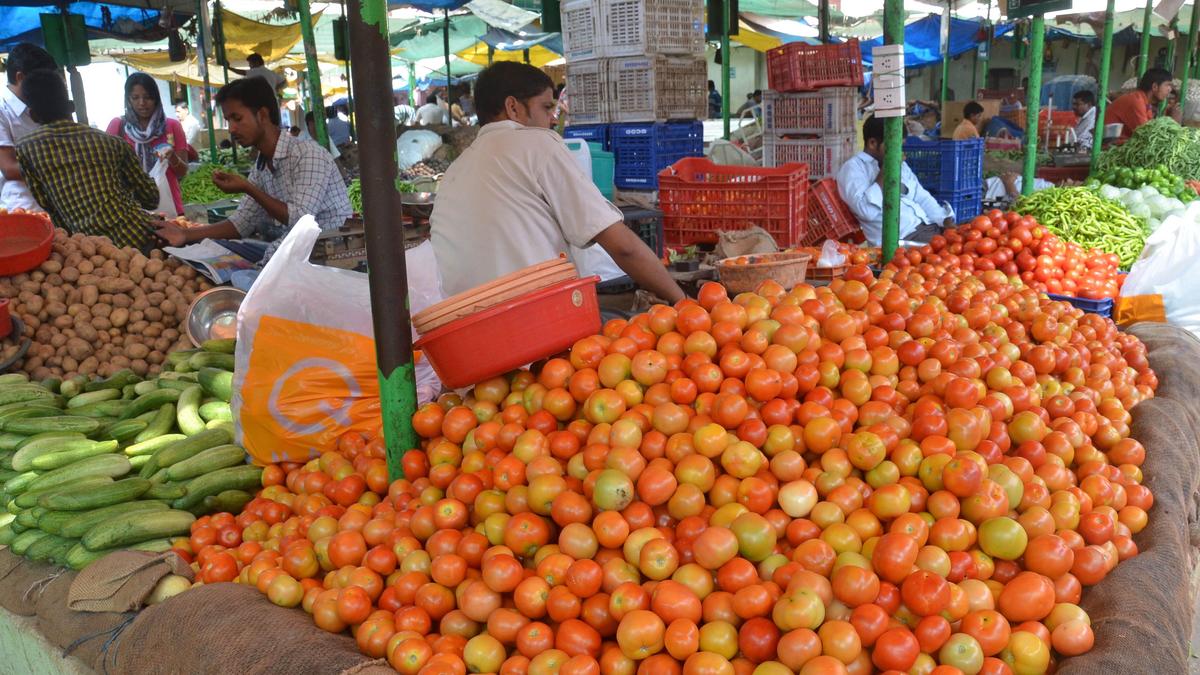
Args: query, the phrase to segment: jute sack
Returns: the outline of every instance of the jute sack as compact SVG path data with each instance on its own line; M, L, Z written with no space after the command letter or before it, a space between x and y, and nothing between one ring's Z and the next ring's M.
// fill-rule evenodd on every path
M106 658L117 643L122 630L126 628L135 616L135 612L83 612L71 610L68 606L68 596L78 573L71 571L65 571L47 585L38 602L36 622L38 631L52 644L62 649L64 654L74 656L93 667L99 673L114 672L111 667L105 668Z
M119 551L99 559L79 572L71 585L67 604L71 610L93 612L122 612L139 610L162 578L170 574L183 576L190 580L194 578L192 568L174 553L155 553L140 551Z
M9 611L21 616L31 616L35 614L38 598L51 579L62 572L62 569L49 564L33 562L16 555L8 549L0 549L0 605Z

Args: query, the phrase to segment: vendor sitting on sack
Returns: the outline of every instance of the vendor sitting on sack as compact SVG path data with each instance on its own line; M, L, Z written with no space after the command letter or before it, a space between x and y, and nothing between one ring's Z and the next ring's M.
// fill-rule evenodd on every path
M457 294L523 268L558 257L572 246L584 248L596 243L640 286L671 303L685 296L653 253L624 222L621 212L607 200L577 166L561 137L553 133L555 102L553 82L544 72L530 65L514 62L499 62L480 72L475 89L476 108L482 125L474 142L457 158L443 177L431 217L431 236L446 296Z
M866 119L863 126L864 150L843 163L837 175L839 194L857 218L866 239L874 245L881 245L883 224L883 177L882 164L885 152L884 133L884 119L871 116ZM901 187L899 225L899 240L927 243L933 237L955 223L952 212L940 203L921 185L908 165L902 162L900 179Z
M167 221L155 233L170 245L179 246L207 239L240 239L254 237L270 243L265 247L263 262L267 260L296 222L305 215L312 215L323 230L341 227L352 214L345 184L329 151L311 141L303 140L281 131L279 107L273 90L264 78L249 77L228 83L218 91L215 100L221 107L232 137L243 147L253 147L258 150L258 158L247 179L236 173L217 171L212 174L213 184L226 193L247 195L227 220L206 226L182 228ZM235 285L242 286L252 282L253 273L241 277Z

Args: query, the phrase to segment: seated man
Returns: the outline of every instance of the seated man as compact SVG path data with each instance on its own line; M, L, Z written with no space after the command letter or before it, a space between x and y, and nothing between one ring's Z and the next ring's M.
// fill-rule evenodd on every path
M19 141L16 152L21 171L32 195L50 216L55 225L69 232L109 237L117 247L131 246L146 251L151 247L149 210L159 205L159 189L142 168L132 149L121 139L72 120L72 106L63 78L54 70L36 70L26 74L21 84L21 95L29 109L32 120L41 126Z
M984 111L983 107L978 102L970 101L963 108L963 119L953 133L953 140L965 140L979 137L982 126Z
M883 224L883 172L881 168L885 152L883 119L872 116L866 119L863 126L864 150L845 162L838 172L837 181L840 195L858 219L866 239L876 246L881 245ZM899 240L926 243L946 227L954 224L953 214L942 205L922 186L906 163L902 163L899 226Z
M1095 96L1090 90L1080 90L1073 95L1072 102L1073 111L1079 119L1074 128L1075 133L1078 144L1082 147L1090 149L1093 145L1096 116Z

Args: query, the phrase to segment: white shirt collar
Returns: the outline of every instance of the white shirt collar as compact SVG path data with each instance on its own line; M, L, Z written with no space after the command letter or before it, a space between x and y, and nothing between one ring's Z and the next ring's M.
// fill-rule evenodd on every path
M21 116L26 115L28 109L25 103L10 89L6 86L3 91L3 100L5 104L12 112L16 116Z

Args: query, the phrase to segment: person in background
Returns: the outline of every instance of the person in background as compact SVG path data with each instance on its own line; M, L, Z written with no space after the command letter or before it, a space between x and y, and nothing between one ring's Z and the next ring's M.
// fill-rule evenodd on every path
M497 62L480 73L475 90L481 127L474 142L451 164L441 183L431 217L431 237L446 296L457 294L528 266L556 258L573 246L584 249L597 244L640 286L671 303L684 297L657 257L624 222L622 214L601 193L575 162L562 138L552 130L556 105L553 82L543 71L525 63Z
M1093 144L1096 114L1095 95L1089 90L1079 90L1072 96L1072 110L1079 119L1074 128L1074 132L1078 143L1081 147L1090 148Z
M55 70L57 66L52 56L42 48L29 43L20 43L11 49L6 64L8 86L0 97L0 208L9 209L41 210L26 184L17 157L16 145L39 127L34 121L20 89L26 74L42 69Z
M158 87L153 78L144 73L134 73L128 77L125 86L125 113L123 117L112 118L107 128L107 133L122 138L133 148L144 171L149 173L160 160L166 162L168 167L167 177L177 214L184 213L179 182L188 172L187 157L189 145L181 122L166 117Z
M430 95L428 102L418 108L416 112L416 123L421 126L442 125L449 125L449 117L447 113L439 104L438 94L435 93Z
M267 68L262 56L256 53L251 53L247 59L248 69L241 69L230 67L229 70L243 75L247 78L259 77L267 81L273 92L277 92L286 83L286 79L281 75Z
M905 120L905 136L923 136L929 138L936 138L937 128L940 121L940 112L937 104L929 101L916 100L910 103L908 107L908 115Z
M723 99L713 80L707 80L708 92L708 118L714 119L722 117L722 107Z
M747 111L751 111L755 117L761 117L762 90L756 90L747 94L747 99L737 110L736 116L741 117Z
M409 126L414 123L415 117L415 109L410 105L406 94L395 97L394 113L397 126Z
M963 108L963 119L953 133L953 140L964 140L979 137L983 119L984 109L980 103L973 101L969 101Z
M146 210L157 207L159 200L158 187L142 168L132 149L120 139L72 120L73 105L68 96L65 82L56 70L43 69L25 73L21 90L32 120L40 126L19 141L16 150L23 177L32 195L50 216L54 224L69 232L109 237L117 247L131 246L147 252L153 244L148 226L152 221Z
M1104 120L1105 124L1119 123L1123 125L1119 138L1122 141L1127 140L1137 128L1153 119L1157 113L1158 106L1170 97L1173 88L1172 75L1162 68L1151 68L1145 72L1139 81L1137 89L1121 96L1107 106Z
M283 238L303 216L312 215L323 230L341 227L352 214L345 185L329 151L281 131L278 103L268 84L260 78L245 78L230 82L219 90L215 99L229 125L230 132L239 145L257 149L258 157L247 179L238 174L219 171L213 173L212 182L227 194L245 194L237 210L226 220L205 226L182 228L169 221L157 228L156 235L175 247L207 239L240 239L256 237L265 242L262 262L268 260ZM240 288L248 288L259 270L241 270L233 282Z
M326 117L326 128L329 139L335 147L341 148L347 146L352 142L351 129L349 122L341 118L338 114L337 108L333 106L328 106L325 111ZM314 133L313 138L317 138Z
M864 150L846 161L838 171L837 180L839 193L859 221L866 239L876 246L881 245L883 224L883 177L882 164L885 152L884 131L884 119L872 116L865 119L863 127ZM945 228L954 224L953 215L944 207L922 186L906 163L902 163L899 229L899 239L926 243Z
M293 135L299 137L303 140L307 140L316 143L317 135L315 118L312 112L308 112L305 116L305 130L293 127L297 130ZM318 143L317 146L327 150L336 161L341 155L338 145L334 144L329 148L325 148Z
M460 95L456 101L451 105L450 110L451 116L454 123L459 126L471 126L475 121L475 109L474 102L469 87L464 86Z
M203 128L199 121L190 114L189 105L185 102L180 102L175 105L176 115L183 129L187 144L192 147L196 147L199 137L202 132Z

